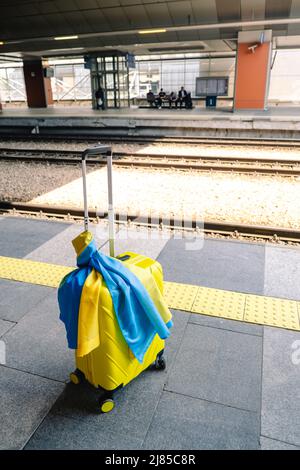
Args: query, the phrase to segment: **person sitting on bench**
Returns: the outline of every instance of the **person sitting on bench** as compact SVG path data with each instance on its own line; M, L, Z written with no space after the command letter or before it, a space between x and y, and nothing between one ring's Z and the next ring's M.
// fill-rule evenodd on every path
M162 106L162 101L166 99L166 95L165 91L161 88L156 101L157 101L158 107L161 108Z
M193 104L191 96L191 94L192 93L188 92L185 99L185 105L186 109L191 109L193 108Z
M149 90L146 97L147 98L147 102L151 105L149 106L152 107L156 106L156 99L154 93L153 94L152 90Z
M169 102L169 107L171 108L174 102L174 105L176 105L177 97L176 93L173 91L172 91L169 96L168 98Z
M183 86L182 86L178 93L178 98L176 102L176 108L179 102L180 106L181 109L183 104L185 105L186 103L187 92L186 91Z

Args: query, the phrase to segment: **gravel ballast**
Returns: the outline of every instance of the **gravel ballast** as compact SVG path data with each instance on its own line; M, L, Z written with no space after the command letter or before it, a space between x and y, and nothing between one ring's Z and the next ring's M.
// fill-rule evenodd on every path
M36 197L75 180L81 177L81 167L78 165L74 166L50 165L44 164L23 162L25 163L0 161L0 201L14 201L27 202ZM93 170L89 166L88 171Z
M116 212L147 215L151 212L154 216L162 213L166 218L174 216L196 217L200 220L210 220L300 229L300 178L228 174L199 173L155 170L114 168L114 204ZM0 200L29 202L42 205L75 207L82 208L83 204L81 171L80 166L72 166L0 162ZM107 177L105 167L97 170L90 167L87 179L89 207L103 212L107 211Z

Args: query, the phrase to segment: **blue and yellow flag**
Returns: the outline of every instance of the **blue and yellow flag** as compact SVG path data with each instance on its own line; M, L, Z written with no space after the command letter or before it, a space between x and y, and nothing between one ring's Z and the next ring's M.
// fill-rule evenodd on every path
M172 325L172 316L152 275L148 276L147 281L148 292L142 283L145 278L145 270L132 266L132 271L117 259L109 257L98 252L90 232L83 232L72 242L77 253L77 264L78 268L66 276L62 281L58 291L58 298L60 310L60 318L64 323L66 328L68 344L71 349L77 349L77 356L84 356L100 345L99 321L99 306L101 302L101 290L105 282L111 296L116 317L124 338L137 360L142 363L145 354L156 334L162 339L166 339L170 334L169 329Z

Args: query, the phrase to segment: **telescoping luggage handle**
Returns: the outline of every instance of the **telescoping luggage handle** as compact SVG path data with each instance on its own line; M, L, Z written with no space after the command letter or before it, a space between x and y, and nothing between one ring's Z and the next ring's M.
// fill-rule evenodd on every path
M83 185L84 207L84 228L87 232L89 223L89 222L87 195L86 172L86 158L92 156L107 155L107 165L108 187L108 211L109 233L109 250L110 256L114 257L114 216L113 203L112 180L112 150L110 146L106 145L99 145L85 150L82 154L82 167Z

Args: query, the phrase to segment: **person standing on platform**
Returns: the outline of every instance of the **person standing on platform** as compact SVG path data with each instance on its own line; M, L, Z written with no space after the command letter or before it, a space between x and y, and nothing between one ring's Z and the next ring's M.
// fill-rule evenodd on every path
M99 88L96 90L95 95L96 100L97 110L100 109L105 110L105 96L103 88L100 85Z
M180 105L180 108L182 108L182 105L186 103L187 92L183 86L182 86L178 93L178 98L176 104L176 108L179 102Z

